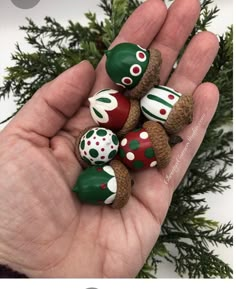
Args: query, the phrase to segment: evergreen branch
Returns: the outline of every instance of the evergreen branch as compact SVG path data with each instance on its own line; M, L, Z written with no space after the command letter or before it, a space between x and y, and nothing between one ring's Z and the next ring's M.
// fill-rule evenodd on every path
M220 101L215 115L208 128L207 133L201 146L193 160L182 182L176 190L159 238L152 251L148 260L137 277L144 278L154 278L153 272L157 273L159 264L164 259L174 263L177 271L180 275L187 274L192 278L201 277L209 278L213 277L232 278L232 269L215 255L214 251L209 251L209 244L216 246L220 244L227 246L232 246L232 224L219 224L213 220L209 220L205 216L209 208L206 202L205 193L221 193L229 187L228 181L232 179L232 174L227 171L232 164L232 143L233 137L232 128L233 52L233 29L231 25L223 36L219 36L219 53L204 80L215 83L220 89ZM120 28L132 12L142 2L137 0L101 0L99 5L103 10L106 16L104 21L98 22L95 13L89 12L85 14L88 20L88 26L83 26L77 22L68 21L68 25L64 27L54 19L50 17L45 17L44 25L38 26L29 18L26 25L19 28L26 33L25 39L34 50L30 53L23 52L18 44L12 58L14 65L7 68L7 72L0 90L0 100L9 97L13 97L17 105L17 112L29 100L37 89L47 82L53 79L63 71L85 59L89 59L95 67L110 44L119 32ZM213 0L203 0L201 6L201 15L196 25L179 55L178 60L180 59L186 47L197 32L205 30L218 13L218 8L209 9L209 5L213 3ZM172 254L169 248L170 244L175 246L176 255Z

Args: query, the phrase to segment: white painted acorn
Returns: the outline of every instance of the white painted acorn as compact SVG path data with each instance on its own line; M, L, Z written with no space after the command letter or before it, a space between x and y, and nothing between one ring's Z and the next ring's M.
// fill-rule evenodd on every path
M105 128L95 127L94 128L86 129L83 131L77 139L76 146L76 154L78 159L79 159L83 165L85 161L86 165L102 165L107 163L111 161L116 155L118 151L119 143L118 137L110 130Z
M147 119L161 123L164 127L168 134L177 134L181 130L188 124L192 123L193 111L193 100L192 95L184 95L178 92L173 89L166 86L154 86L140 101L140 105L142 112Z

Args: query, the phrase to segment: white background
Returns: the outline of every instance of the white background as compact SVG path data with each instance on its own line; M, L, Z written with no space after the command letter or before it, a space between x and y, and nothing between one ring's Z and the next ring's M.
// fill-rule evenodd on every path
M100 0L76 0L53 0L49 1L45 0L41 0L37 6L30 10L22 10L15 7L10 0L1 0L0 3L0 86L1 86L5 72L5 68L12 65L11 54L15 49L15 43L19 41L21 49L30 51L30 47L24 42L24 32L20 31L18 27L26 24L25 17L30 17L38 24L42 24L44 16L50 16L55 18L62 24L66 25L68 20L78 21L83 24L86 24L86 19L83 14L88 11L96 12L101 20L103 16L102 12L97 6ZM233 191L231 189L226 191L221 195L209 194L207 197L208 203L211 209L208 214L208 217L223 223L233 220ZM216 5L220 8L219 16L213 21L209 30L217 34L221 34L225 32L227 26L233 23L233 0L215 0L213 6ZM4 119L15 111L15 105L11 97L10 99L0 101L0 121ZM169 262L160 266L158 273L158 276L164 278L178 278L178 275L174 273L174 268ZM233 249L220 246L216 250L221 259L233 266Z

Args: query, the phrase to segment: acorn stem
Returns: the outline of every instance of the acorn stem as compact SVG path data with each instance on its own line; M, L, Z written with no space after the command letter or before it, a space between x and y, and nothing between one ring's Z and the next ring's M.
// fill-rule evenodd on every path
M170 135L169 138L169 145L172 147L179 143L180 143L184 140L178 135Z

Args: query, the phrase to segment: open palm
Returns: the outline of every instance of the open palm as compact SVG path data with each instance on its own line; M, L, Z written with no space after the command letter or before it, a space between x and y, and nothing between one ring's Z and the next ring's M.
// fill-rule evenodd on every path
M86 102L88 96L103 88L115 88L105 72L104 57L95 72L86 60L65 72L56 79L42 87L0 134L0 264L7 264L12 268L33 277L134 277L140 270L157 239L174 191L185 173L203 138L209 123L215 111L218 100L218 89L211 83L200 84L218 51L218 39L210 32L203 32L195 36L186 50L175 72L168 81L167 85L183 93L192 93L195 101L193 122L180 133L184 141L173 148L171 162L165 170L150 169L133 174L134 184L131 197L127 205L119 211L106 207L99 207L81 204L75 197L71 190L81 170L74 153L75 140L81 129L94 124L91 118ZM145 47L154 47L161 51L163 59L161 74L161 83L165 84L179 52L192 29L199 15L199 0L176 0L168 11L161 0L149 0L140 6L127 21L113 45L122 42L133 42ZM197 127L197 131L189 144L187 138L192 136Z

